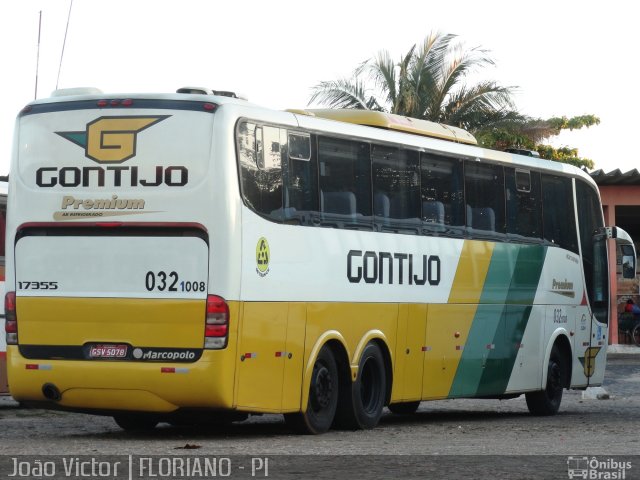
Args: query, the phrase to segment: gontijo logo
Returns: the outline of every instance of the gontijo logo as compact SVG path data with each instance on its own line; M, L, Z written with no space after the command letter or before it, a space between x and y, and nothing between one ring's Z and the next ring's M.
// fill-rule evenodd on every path
M84 148L86 157L99 163L116 164L121 163L135 156L136 152L137 134L169 117L170 116L123 116L101 117L87 124L86 131L54 132L77 145Z

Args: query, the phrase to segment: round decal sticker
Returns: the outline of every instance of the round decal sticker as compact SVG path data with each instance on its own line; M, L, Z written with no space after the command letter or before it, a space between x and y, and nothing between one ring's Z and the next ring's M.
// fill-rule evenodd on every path
M270 251L268 243L266 238L262 237L258 240L256 247L256 262L257 266L256 270L258 274L262 277L266 276L269 271Z

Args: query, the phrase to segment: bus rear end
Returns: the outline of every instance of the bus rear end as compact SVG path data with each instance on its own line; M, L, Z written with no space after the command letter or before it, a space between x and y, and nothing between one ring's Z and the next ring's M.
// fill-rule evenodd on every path
M91 95L54 98L31 104L22 111L17 122L11 178L8 227L9 255L5 304L9 381L12 395L18 400L50 407L115 415L123 425L140 425L139 414L165 415L191 409L229 409L233 400L233 356L227 346L235 344L228 320L237 314L237 304L225 302L224 292L211 293L209 253L213 239L207 225L213 217L207 173L211 163L216 105L202 96L165 95L159 98L120 98Z

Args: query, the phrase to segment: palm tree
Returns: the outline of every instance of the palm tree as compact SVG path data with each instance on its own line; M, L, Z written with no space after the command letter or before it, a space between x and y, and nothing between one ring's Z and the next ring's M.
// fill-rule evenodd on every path
M396 64L387 51L382 51L356 68L352 78L321 82L315 86L309 103L318 102L333 108L351 108L376 110L453 125L472 131L495 122L519 118L511 98L513 88L500 86L495 81L482 81L472 85L465 84L469 74L494 63L487 55L487 51L479 48L465 50L455 35L431 33L419 47L415 44Z

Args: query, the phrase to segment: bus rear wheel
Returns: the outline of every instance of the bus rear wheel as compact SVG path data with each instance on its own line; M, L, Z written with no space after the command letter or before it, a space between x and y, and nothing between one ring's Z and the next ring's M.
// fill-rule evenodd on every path
M329 346L324 346L320 351L314 364L310 384L308 401L306 411L302 413L285 414L285 422L295 430L303 433L318 434L326 432L332 425L335 415L338 402L338 371L334 356Z
M546 389L542 391L530 392L525 394L527 406L531 414L538 416L549 416L557 413L561 403L563 392L566 366L558 347L554 345L552 349L548 365Z
M149 431L154 429L158 423L158 419L152 416L140 414L120 414L113 417L117 425L125 431Z
M368 343L361 356L356 380L351 384L351 388L341 392L335 424L338 428L353 429L372 429L378 424L381 417L385 401L387 381L385 370L385 361L380 347L374 343Z

